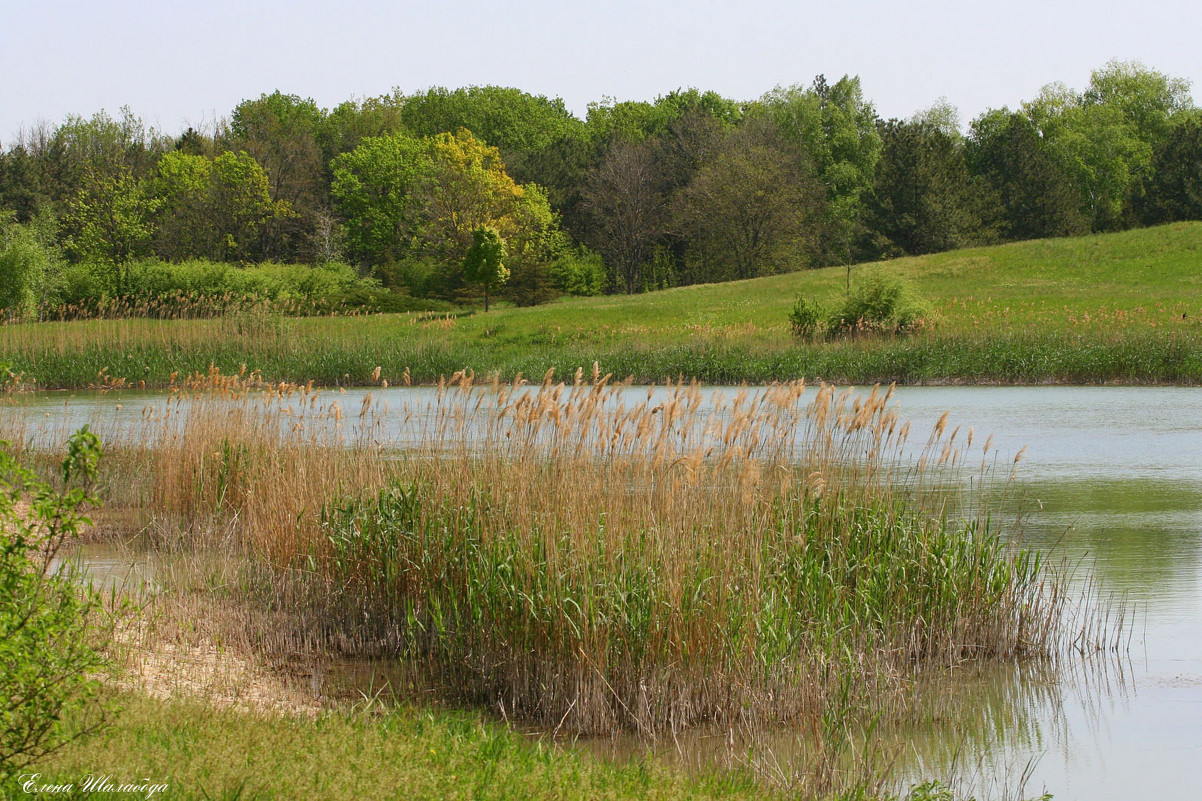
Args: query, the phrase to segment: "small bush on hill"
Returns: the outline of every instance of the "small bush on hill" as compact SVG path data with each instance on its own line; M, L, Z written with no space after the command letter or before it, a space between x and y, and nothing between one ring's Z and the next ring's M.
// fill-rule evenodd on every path
M930 325L933 318L929 307L919 296L911 284L895 276L879 272L870 273L855 285L839 309L833 313L828 313L819 302L811 298L799 297L789 314L791 330L795 337L805 340L868 333L903 334L912 333Z
M813 339L824 332L824 312L822 306L815 300L799 296L789 316L792 331L795 336L805 339Z
M831 335L865 333L911 333L929 325L931 317L930 309L909 283L898 277L881 272L872 272L855 285L840 310L833 315L828 322L828 331Z

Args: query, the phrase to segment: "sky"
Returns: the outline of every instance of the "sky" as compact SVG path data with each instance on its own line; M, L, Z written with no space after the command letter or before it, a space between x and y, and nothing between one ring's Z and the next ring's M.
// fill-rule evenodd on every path
M408 94L434 86L502 85L563 99L570 110L583 117L589 103L605 99L650 100L676 89L694 87L741 100L754 100L775 87L809 83L820 72L833 82L844 74L857 75L881 117L909 117L944 98L959 109L964 124L988 108L1015 107L1055 80L1082 90L1093 71L1113 59L1131 60L1193 83L1194 97L1202 103L1202 4L1195 0L1158 0L1148 4L1051 0L1011 0L1005 3L939 0L860 0L813 2L745 0L739 4L706 0L476 2L306 2L302 0L213 0L177 4L160 0L46 0L37 4L0 0L0 144L7 147L21 127L128 107L148 124L169 135L228 116L240 101L277 90L313 99L322 107L400 90Z

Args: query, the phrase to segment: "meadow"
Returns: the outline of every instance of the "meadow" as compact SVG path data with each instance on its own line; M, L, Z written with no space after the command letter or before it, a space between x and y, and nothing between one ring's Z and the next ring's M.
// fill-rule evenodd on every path
M1179 223L1155 228L1075 238L1023 242L852 267L852 283L876 269L904 277L933 308L933 325L912 336L869 336L803 343L791 334L787 316L797 297L808 297L831 309L842 300L848 271L837 267L728 283L685 287L640 295L564 300L533 308L499 308L489 311L294 318L261 306L215 319L112 319L0 326L0 361L8 365L9 381L47 389L125 386L165 387L176 377L216 368L228 374L245 366L271 380L326 385L369 385L375 367L388 383L433 383L460 370L503 377L541 376L551 368L562 378L598 362L603 371L644 384L683 376L713 384L760 383L801 378L852 383L1197 383L1202 380L1201 223Z

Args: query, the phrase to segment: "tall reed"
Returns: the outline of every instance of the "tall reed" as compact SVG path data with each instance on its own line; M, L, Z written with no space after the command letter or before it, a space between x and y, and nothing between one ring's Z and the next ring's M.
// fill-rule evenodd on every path
M113 441L151 467L131 502L152 510L165 543L181 549L226 549L250 566L233 591L270 609L259 642L288 650L319 648L407 659L430 692L564 731L675 730L702 722L751 725L793 721L827 738L848 721L906 715L914 679L927 668L1051 653L1068 644L1059 613L1063 597L1034 554L1004 545L985 513L957 519L942 473L965 464L973 442L939 425L925 444L909 448L909 426L899 419L888 390L855 395L820 386L807 403L800 381L708 400L696 384L681 384L641 396L595 371L568 383L475 383L470 375L456 374L426 407L388 410L366 397L358 409L343 409L338 397L291 385L266 386L255 376L200 375L185 383L133 441Z

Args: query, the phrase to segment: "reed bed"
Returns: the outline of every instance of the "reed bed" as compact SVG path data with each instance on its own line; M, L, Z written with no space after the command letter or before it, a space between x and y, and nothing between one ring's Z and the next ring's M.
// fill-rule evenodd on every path
M662 733L704 723L754 727L787 722L828 740L845 737L850 727L909 715L917 677L968 660L1007 660L1058 653L1077 636L1061 627L1064 593L1033 553L1004 545L984 511L962 520L946 490L948 472L991 460L990 448L941 425L914 449L885 389L858 396L795 382L708 400L696 384L678 384L640 398L596 369L567 383L477 382L458 373L425 408L387 409L369 399L345 410L337 394L215 371L178 383L172 398L136 431L108 431L114 502L146 510L148 529L162 547L180 551L231 554L236 566L196 583L257 612L239 616L256 648L279 655L320 652L401 658L423 692L559 731Z
M486 315L458 317L434 313L358 316L292 317L263 310L230 313L208 319L105 319L0 325L0 378L10 370L26 388L170 387L172 374L204 373L211 365L228 374L245 364L271 380L339 386L369 386L372 366L381 366L383 378L397 385L406 371L415 383L432 384L466 366L510 380L519 374L539 376L552 367L562 376L598 361L606 371L644 384L681 376L712 384L763 383L803 378L855 384L984 383L1027 384L1055 383L1194 384L1202 382L1202 335L1195 316L1160 327L1087 328L1047 325L938 330L909 337L873 337L803 344L790 335L783 312L779 322L703 330L671 320L631 326L587 325L571 317L572 306L533 310L498 310Z

